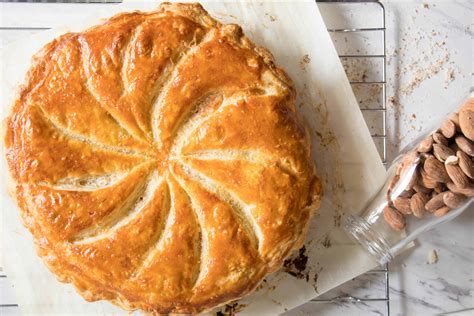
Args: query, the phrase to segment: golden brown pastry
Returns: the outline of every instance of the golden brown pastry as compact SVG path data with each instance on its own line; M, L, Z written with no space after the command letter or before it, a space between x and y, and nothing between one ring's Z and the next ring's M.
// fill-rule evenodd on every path
M253 290L266 275L278 269L286 257L302 238L311 214L319 205L321 189L310 158L310 147L307 133L296 117L294 104L295 94L291 82L282 70L274 66L271 54L252 44L237 25L223 25L211 18L199 4L177 4L163 3L157 11L120 14L81 33L68 33L48 44L36 55L21 92L6 123L6 156L15 186L15 194L24 223L33 235L38 253L61 282L71 282L87 300L109 300L127 309L139 309L155 313L193 313L212 308L243 296Z

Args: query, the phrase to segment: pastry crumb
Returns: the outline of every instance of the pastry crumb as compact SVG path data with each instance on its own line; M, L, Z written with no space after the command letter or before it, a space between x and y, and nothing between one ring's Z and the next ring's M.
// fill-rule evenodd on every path
M270 21L274 22L275 21L278 19L274 16L268 13L264 14L270 19Z
M428 259L427 264L433 264L437 263L439 258L438 257L437 251L433 249L428 253Z
M322 244L324 248L330 248L331 246L331 241L329 235L330 234L327 234L324 239L322 243Z
M445 79L444 81L445 85L446 86L453 81L454 81L455 77L455 73L453 68L449 68L448 70L447 68Z
M311 60L309 55L307 54L305 54L302 59L302 62L306 64L309 64Z

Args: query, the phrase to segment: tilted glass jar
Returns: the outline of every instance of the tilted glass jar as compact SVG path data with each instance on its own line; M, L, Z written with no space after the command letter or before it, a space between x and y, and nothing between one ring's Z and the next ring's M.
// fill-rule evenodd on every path
M452 113L446 121L437 129L421 136L406 147L391 164L388 170L385 183L363 209L360 214L348 216L345 221L345 230L367 250L380 263L386 263L403 250L422 233L444 222L451 220L470 207L474 199L474 98L470 97L463 105L458 112Z

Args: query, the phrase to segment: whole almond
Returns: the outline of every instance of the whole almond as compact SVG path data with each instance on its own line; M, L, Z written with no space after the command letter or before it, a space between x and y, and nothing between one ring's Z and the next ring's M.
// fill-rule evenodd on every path
M446 146L441 144L434 144L433 147L433 153L435 157L439 160L444 162L446 158L452 155L455 155L455 152L453 150Z
M404 217L401 213L394 209L389 206L386 206L383 211L384 218L389 225L395 230L399 231L403 229L406 225L406 221Z
M450 114L448 118L448 119L454 123L458 131L459 130L460 132L459 118L459 114L455 112L455 113Z
M426 212L425 205L428 201L429 200L428 196L422 193L416 193L411 197L410 202L410 206L412 213L418 218L423 218Z
M401 177L397 174L395 174L391 179L389 183L387 192L390 193L391 193L396 186L400 178Z
M412 189L408 190L405 190L401 192L399 196L402 197L407 198L411 198L416 192Z
M469 184L469 179L458 165L450 164L446 164L445 169L446 167L446 171L449 176L449 177L456 186L460 188L464 188L468 186ZM450 181L445 181L448 182Z
M404 157L402 162L397 169L397 174L399 174L401 183L402 181L404 184L408 177L410 178L407 185L403 190L410 190L417 181L417 177L418 177L417 173L418 163L421 160L419 155L415 150L410 152L406 153Z
M466 199L467 197L464 195L457 193L455 193L448 191L443 195L443 200L445 205L453 209L458 207L462 205Z
M417 149L419 153L425 153L431 151L433 143L433 140L431 136L429 136L420 142Z
M466 137L472 141L474 141L474 98L470 98L462 107L459 112L459 122L461 130L465 137Z
M441 133L437 132L435 132L432 136L435 143L442 144L446 146L448 146L449 143L446 137L444 137Z
M430 212L433 212L438 209L446 205L444 203L443 197L445 193L440 193L438 194L437 194L428 201L425 205L426 210Z
M456 138L455 136L455 141L459 148L467 154L472 157L474 156L474 145L470 140L463 136L457 136Z
M458 157L459 161L459 165L461 169L469 178L474 179L474 164L471 159L467 154L462 151L457 151L456 156Z
M413 188L416 192L418 192L422 193L427 194L431 193L432 189L426 187L419 183L420 181L419 179L419 182L414 185Z
M449 181L449 177L446 171L445 167L442 162L441 162L434 157L429 157L425 160L423 168L427 175L432 178L439 182L445 182Z
M410 207L410 199L408 198L400 197L400 196L393 200L393 204L396 209L402 213L402 214L407 215L412 213L412 211Z
M451 138L455 135L456 131L456 127L454 123L450 120L448 118L442 125L440 129L442 134L447 138Z
M420 171L420 176L418 182L420 185L428 189L433 189L436 187L437 183L437 181L429 175L427 174L423 168L421 168Z
M438 209L433 212L433 215L437 217L441 217L445 215L451 210L448 206L443 206L445 207L442 207Z
M474 197L474 186L472 185L469 186L464 188L457 187L454 183L450 182L449 182L446 184L449 190L455 193L463 194L464 195L468 197Z

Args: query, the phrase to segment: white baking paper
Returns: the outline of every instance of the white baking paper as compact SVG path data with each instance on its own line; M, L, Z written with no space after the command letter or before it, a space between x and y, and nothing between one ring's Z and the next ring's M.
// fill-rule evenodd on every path
M275 56L278 64L286 70L295 83L298 95L297 106L300 116L308 125L312 139L314 160L323 183L325 194L319 214L312 220L305 245L308 261L304 271L296 271L299 278L292 276L288 272L295 272L292 267L268 277L255 292L239 301L238 308L242 314L279 314L298 306L376 266L375 262L358 246L348 239L340 227L342 215L357 212L383 180L385 171L338 57L315 2L309 0L285 2L203 2L205 8L215 17L227 23L237 23L243 26L245 33L257 44L268 48ZM71 285L59 283L35 254L30 234L21 224L16 205L6 194L7 172L3 159L0 166L1 192L0 196L1 216L1 263L6 274L14 285L21 310L26 313L59 314L105 315L118 314L121 310L107 302L86 303L75 291ZM158 2L127 2L119 5L106 6L85 20L23 39L1 50L1 117L5 118L12 100L15 86L23 80L32 55L45 44L56 36L69 30L78 31L118 12L136 9L152 10Z

